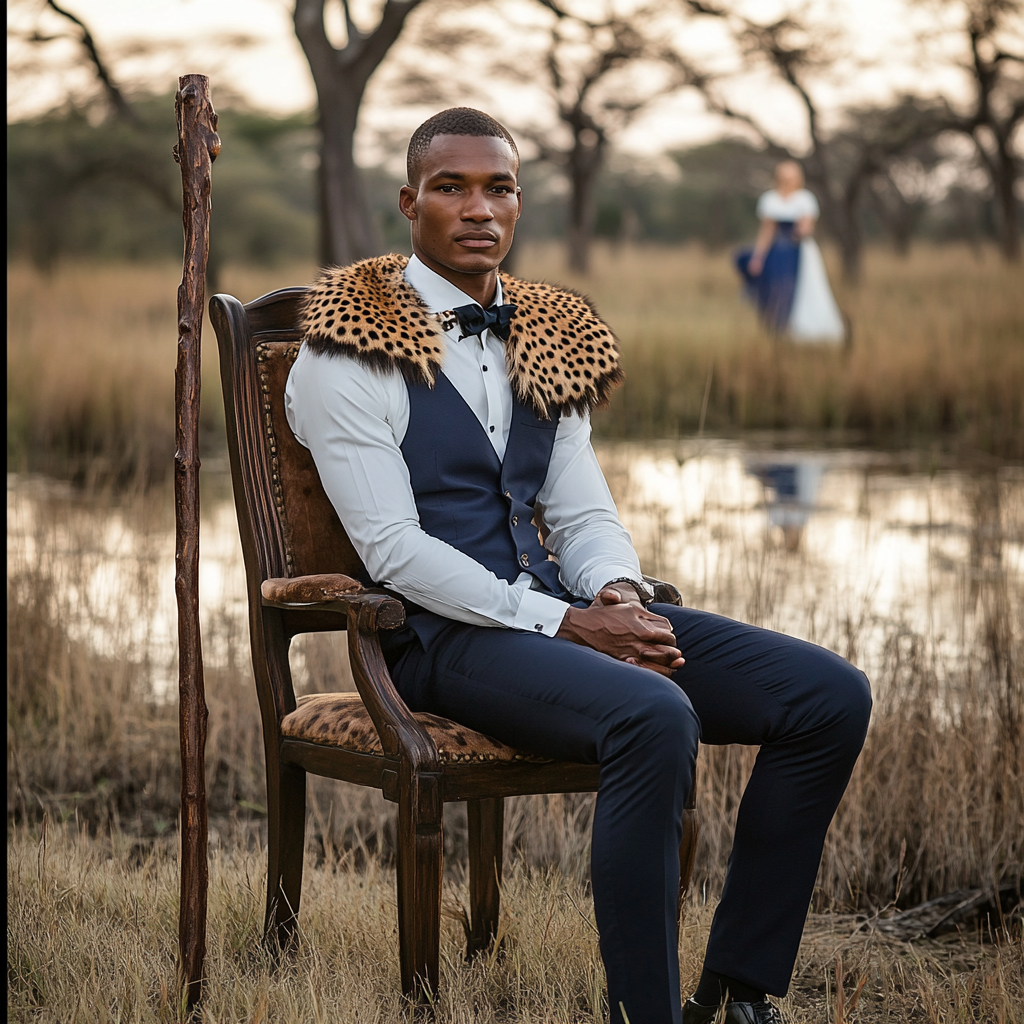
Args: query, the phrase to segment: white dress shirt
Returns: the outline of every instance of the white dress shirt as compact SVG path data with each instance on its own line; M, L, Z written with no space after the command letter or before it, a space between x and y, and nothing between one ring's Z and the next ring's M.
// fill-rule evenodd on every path
M285 395L286 417L297 439L311 451L326 492L370 576L410 600L445 617L472 624L531 630L554 636L563 619L567 604L546 591L536 578L525 572L511 585L460 550L422 531L407 467L400 449L409 423L409 394L401 372L373 370L351 356L318 355L303 345L288 378ZM591 600L604 584L618 577L642 580L638 557L622 524L591 445L589 415L563 414L558 424L546 479L537 497L549 532L545 547L558 559L561 581L569 592ZM500 460L504 458L513 406L502 341L490 331L461 340L457 323L447 334L442 370L483 426ZM431 312L441 312L475 301L413 256L404 275ZM502 302L500 284L495 302Z

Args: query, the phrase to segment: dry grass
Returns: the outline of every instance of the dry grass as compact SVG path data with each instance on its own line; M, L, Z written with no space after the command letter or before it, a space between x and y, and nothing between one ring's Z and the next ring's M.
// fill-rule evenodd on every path
M76 1024L95 1021L147 1022L180 1020L174 977L178 880L176 859L169 844L144 848L116 830L100 838L52 824L43 831L16 829L8 840L8 1011L12 1020ZM338 1021L388 1024L413 1018L398 996L394 877L374 864L361 871L307 862L300 946L276 969L258 943L265 857L239 834L216 846L212 852L205 1021L281 1022ZM882 1024L1009 1024L1020 1021L1024 996L1019 945L982 945L970 937L911 945L888 942L835 914L810 919L790 996L781 1003L789 1024ZM446 882L439 1023L597 1024L604 1018L603 980L586 889L552 872L526 871L520 864L506 879L501 927L505 952L465 965L459 915L467 890L458 876ZM693 989L714 906L691 900L680 940L683 990ZM844 1013L838 1015L837 975L842 980ZM851 998L863 987L851 1011Z
M177 880L174 850L178 790L176 708L152 695L175 671L153 631L156 584L170 564L171 503L161 470L171 462L175 267L66 267L48 281L19 266L9 270L9 454L17 465L70 471L79 485L34 502L31 529L8 542L8 1001L14 1020L177 1020L173 965ZM874 683L876 706L867 744L826 846L813 909L832 912L811 920L786 1013L791 1022L837 1021L836 962L841 958L845 1007L863 978L863 995L846 1022L1009 1022L1021 1019L1024 994L1019 923L983 946L973 935L910 947L889 944L844 913L877 914L897 896L901 907L953 889L1024 878L1024 591L984 544L1002 534L989 502L978 497L979 561L964 582L977 631L963 639L971 657L952 657L937 639L891 623ZM961 438L1005 452L1022 441L1020 311L1010 279L996 263L975 264L953 251L935 251L902 264L874 252L860 296L843 296L859 328L852 356L771 348L740 304L727 262L694 252L601 254L589 290L621 331L631 382L604 421L605 431L684 428L698 419L710 360L714 359L708 426L774 423L780 409L802 426L851 424L823 416L823 401L849 411L857 394L875 410L862 425L888 432L937 428L935 394L949 394ZM399 1020L393 886L393 810L375 793L321 780L311 782L302 946L276 974L257 945L265 861L260 849L264 790L260 728L238 609L226 599L207 606L208 782L213 820L208 1020ZM457 804L446 817L446 937L441 1021L600 1021L602 982L594 935L566 894L586 913L591 796L510 800L507 812L506 955L466 967L459 951L458 905L464 899L465 815ZM703 749L698 797L703 828L682 950L684 986L692 985L729 850L735 811L754 753L740 748ZM751 620L770 625L775 584L770 552L742 549L725 578L711 581L702 604L716 611L716 594L740 602ZM316 635L297 642L295 665L301 686L342 690L352 685L338 640ZM223 287L246 300L282 284L308 280L312 267L281 272L228 271ZM818 639L848 656L858 647L857 610L839 608ZM206 438L219 431L215 347L206 330ZM521 273L564 278L552 249L523 252ZM223 477L206 472L206 499L224 491ZM905 343L890 344L894 323Z
M174 453L173 379L176 355L176 290L181 268L170 264L68 264L48 276L23 263L8 269L8 458L12 468L57 472L82 482L127 478L156 479L169 473ZM203 449L218 450L224 446L216 342L207 317L203 334ZM223 289L248 300L281 285L310 280L315 270L309 265L271 272L264 270L227 271Z
M98 494L69 490L37 505L30 538L8 550L8 1007L16 1021L165 1021L179 1018L174 982L177 771L176 707L153 700L151 686L172 668L134 627L147 618L156 574L166 571L169 504L164 486ZM864 754L828 839L814 907L876 914L891 903L902 868L902 906L958 886L983 885L1024 876L1024 795L1020 731L1023 594L998 573L978 584L983 610L971 666L945 661L929 639L893 629L876 689L876 711ZM206 627L212 868L207 1021L406 1020L397 993L392 808L373 792L323 780L311 781L302 945L277 972L258 946L264 876L262 759L257 709L236 613L226 606L210 609ZM461 963L459 909L465 898L465 818L462 806L450 806L446 821L446 909L440 1022L596 1022L602 1019L602 980L594 933L581 916L592 913L586 885L592 797L567 795L509 801L504 924L509 952L470 967ZM791 1023L1019 1022L1024 996L1020 924L981 937L972 932L947 942L892 943L848 914L812 916L785 1014ZM730 844L735 811L753 756L743 748L703 749L698 799L703 828L682 950L684 988L693 986ZM310 636L295 661L303 684L330 690L350 685L337 641ZM129 522L143 538L115 586L96 587L109 536ZM844 977L844 1006L864 982L855 1011L838 1016L836 970Z
M1016 273L987 251L980 258L960 248L921 249L906 261L878 249L868 253L863 286L838 292L855 326L852 353L775 344L758 329L753 313L739 300L737 279L725 254L709 255L698 249L598 250L591 277L576 281L566 274L560 247L524 245L517 272L571 284L592 295L621 338L628 382L597 426L607 436L671 436L698 428L709 369L712 377L705 424L708 430L764 428L856 429L886 442L933 436L1014 458L1024 457L1024 317ZM47 278L23 264L8 270L8 456L13 467L118 478L164 476L172 460L176 266L67 264ZM298 265L271 271L228 267L221 287L246 301L274 288L310 280L315 268ZM221 419L215 343L208 323L204 336L204 443L209 451L221 447Z
M91 507L75 509L64 494L35 501L31 535L8 546L8 810L17 822L36 821L44 809L57 821L73 816L94 827L118 820L150 837L172 828L177 808L176 708L153 699L154 684L174 676L172 656L138 628L151 619L156 579L169 563L170 501L164 487L91 496ZM894 897L904 842L902 904L918 902L957 888L984 886L1024 877L1024 592L1020 581L990 556L963 584L974 589L969 633L958 650L897 621L888 624L873 680L876 704L867 744L827 841L815 899L815 909L873 911ZM207 764L211 809L219 817L259 815L264 799L260 729L240 611L226 596L222 605L207 605L204 632L210 724ZM534 868L553 868L577 882L586 880L592 797L584 795L511 800L507 828L510 857ZM376 794L319 780L311 785L311 842L322 859L392 862L393 812ZM753 749L703 748L697 800L703 823L694 884L715 894L722 884L738 800L753 762ZM299 689L351 689L341 638L312 635L297 642L293 656ZM771 567L762 550L742 551L721 585L722 594L749 594L747 619L766 625L772 620ZM823 624L818 640L848 656L859 647L864 621L839 608L835 622ZM104 575L104 530L118 531L129 522L140 539L114 582ZM456 806L449 816L446 843L449 856L459 859L465 851L464 811ZM979 536L1003 531L986 504L978 504ZM700 604L725 612L712 597Z
M852 351L774 342L759 329L753 311L739 300L737 278L726 254L709 255L697 248L599 250L590 278L575 280L566 274L557 248L527 248L517 269L524 275L563 281L591 295L622 340L627 383L597 424L607 436L674 436L698 429L709 371L711 384L705 424L709 431L761 428L841 429L861 431L876 440L902 442L940 435L951 444L972 446L1018 459L1024 455L1024 305L1020 300L1019 268L1006 267L992 251L979 258L965 248L921 248L905 261L880 248L868 253L862 286L844 289L834 271L838 300L854 325Z

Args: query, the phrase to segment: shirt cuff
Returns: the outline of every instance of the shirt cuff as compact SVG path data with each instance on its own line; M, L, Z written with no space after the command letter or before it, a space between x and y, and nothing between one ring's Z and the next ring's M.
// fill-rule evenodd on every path
M557 634L569 604L551 595L530 589L525 589L512 628L553 636Z

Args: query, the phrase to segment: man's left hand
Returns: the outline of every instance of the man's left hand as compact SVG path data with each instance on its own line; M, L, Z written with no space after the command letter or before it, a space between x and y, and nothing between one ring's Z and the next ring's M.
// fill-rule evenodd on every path
M663 646L655 646L644 650L644 658L628 657L621 659L628 663L650 669L664 675L668 675L684 664L684 659L678 656L679 652ZM626 583L620 582L606 585L596 596L591 607L617 604L635 604L644 606L635 588Z

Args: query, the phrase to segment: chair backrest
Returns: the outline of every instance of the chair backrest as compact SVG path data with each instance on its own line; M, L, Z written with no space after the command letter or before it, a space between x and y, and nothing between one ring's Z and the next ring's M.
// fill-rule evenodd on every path
M336 572L357 577L364 569L324 489L310 452L296 439L287 422L284 403L285 383L301 345L301 307L307 288L289 288L272 292L243 306L234 296L219 294L210 299L210 314L218 339L232 480L251 601L259 592L260 585L266 578Z

